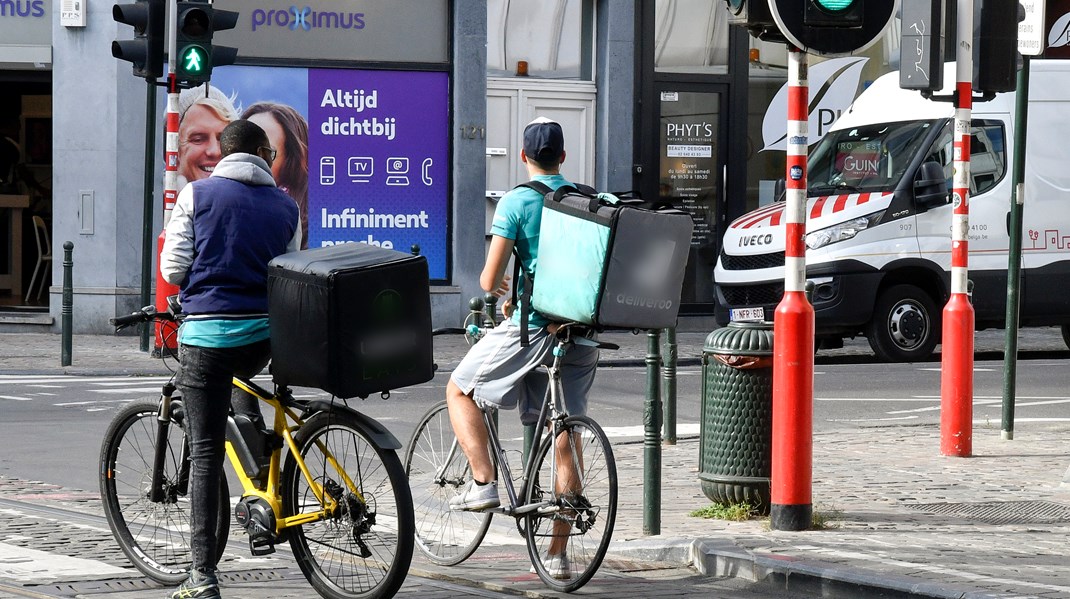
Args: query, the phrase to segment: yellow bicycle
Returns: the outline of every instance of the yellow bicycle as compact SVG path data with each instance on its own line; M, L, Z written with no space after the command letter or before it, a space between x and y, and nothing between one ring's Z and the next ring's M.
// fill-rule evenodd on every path
M406 577L413 551L414 522L410 487L396 452L402 445L377 421L335 401L296 399L287 387L277 385L273 394L247 379L234 378L233 386L273 407L273 427L265 430L252 424L242 413L228 418L226 452L243 492L234 510L235 519L246 530L252 555L272 554L276 544L287 540L305 577L321 596L333 599L393 597ZM100 490L107 519L117 542L138 570L160 583L175 584L186 578L191 564L188 488L190 468L189 447L183 425L183 407L172 380L163 385L160 398L135 401L123 408L107 428L100 455ZM216 559L221 557L228 539L230 506L226 474L220 477ZM175 312L157 312L151 305L131 315L111 319L116 328L157 321L175 326Z

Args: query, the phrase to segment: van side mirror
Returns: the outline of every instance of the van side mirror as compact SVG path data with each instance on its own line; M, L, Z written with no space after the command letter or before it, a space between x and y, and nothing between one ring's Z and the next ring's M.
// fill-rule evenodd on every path
M949 199L946 176L942 165L935 161L927 161L921 165L916 175L913 186L917 209L921 211L947 203Z
M773 197L773 202L781 202L786 200L786 179L782 177L776 180L774 184Z

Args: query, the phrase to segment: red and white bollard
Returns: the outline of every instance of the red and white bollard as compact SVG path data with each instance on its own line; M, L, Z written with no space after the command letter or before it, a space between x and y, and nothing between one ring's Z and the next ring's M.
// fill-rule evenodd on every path
M812 447L813 365L815 334L815 313L806 296L805 233L807 190L808 110L808 56L798 49L789 47L787 153L785 224L786 229L784 297L775 310L774 323L773 404L772 427L771 501L770 511L771 527L775 530L807 530L812 523Z
M165 229L177 199L177 191L179 135L179 96L176 77L173 71L169 74L169 92L167 98L165 124L165 165L163 199L164 208L163 223ZM167 297L179 293L179 288L163 279L159 266L166 232L161 231L157 241L156 280L156 309L161 312L168 310ZM155 332L155 348L158 354L163 354L163 347L173 350L177 348L177 334L173 329L174 324L157 322Z
M969 457L972 453L972 408L973 394L974 310L968 296L968 251L970 156L973 58L972 54L973 0L960 0L957 13L958 39L956 61L957 74L954 131L953 210L951 228L951 296L943 311L941 366L941 453L948 456Z

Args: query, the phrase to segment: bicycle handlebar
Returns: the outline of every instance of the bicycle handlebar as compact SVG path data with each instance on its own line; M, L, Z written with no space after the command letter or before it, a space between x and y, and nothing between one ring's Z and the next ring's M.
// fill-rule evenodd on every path
M117 328L115 330L120 330L131 325L146 322L157 320L168 321L174 321L174 316L168 312L158 312L154 306L150 305L144 307L137 311L125 316L120 316L109 319L109 323Z

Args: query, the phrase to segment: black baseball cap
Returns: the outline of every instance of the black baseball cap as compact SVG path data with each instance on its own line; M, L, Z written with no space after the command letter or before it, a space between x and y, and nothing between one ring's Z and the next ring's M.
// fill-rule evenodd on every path
M525 154L529 158L541 163L554 163L558 162L564 150L563 132L560 124L545 117L538 117L529 123L525 128L523 141Z

